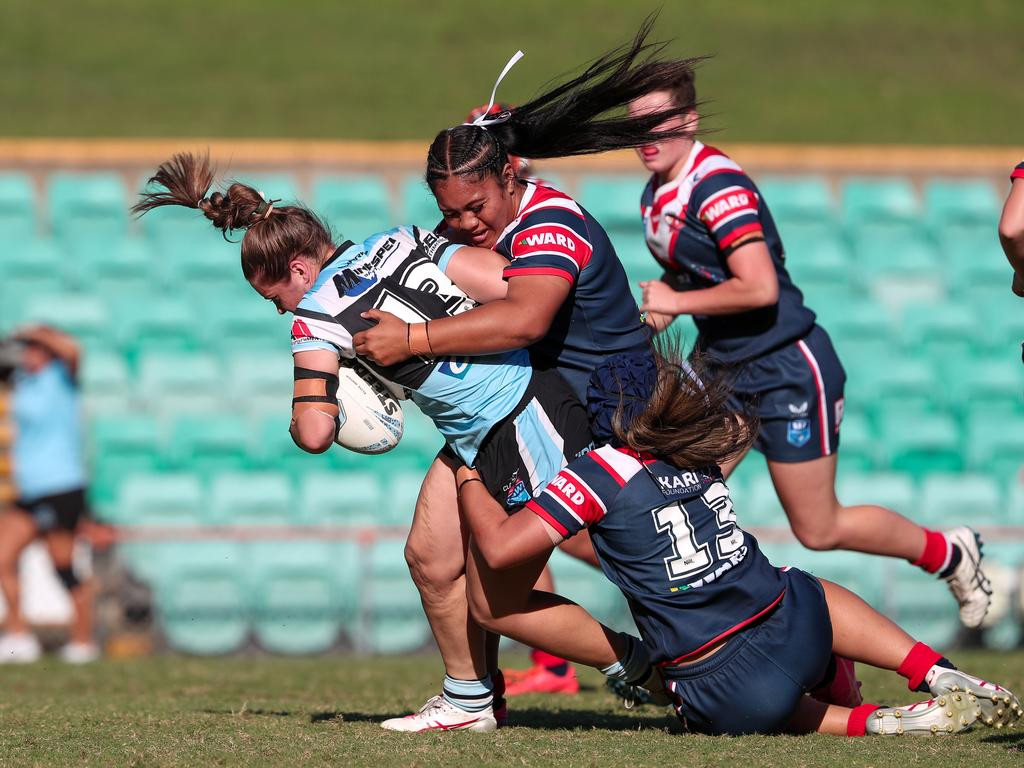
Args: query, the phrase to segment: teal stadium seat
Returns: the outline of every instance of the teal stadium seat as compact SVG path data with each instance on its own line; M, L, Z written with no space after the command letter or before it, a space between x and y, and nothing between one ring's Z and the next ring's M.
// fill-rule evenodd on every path
M54 326L70 334L88 351L111 347L109 340L111 321L107 308L100 299L88 295L68 294L38 296L24 304L22 322L29 324L41 323Z
M4 245L0 245L5 262L9 247L17 243L33 239L37 231L36 208L35 193L31 178L26 174L12 171L0 173L0 232L4 232Z
M964 226L986 226L991 230L993 223L998 220L1001 204L991 180L986 179L929 179L924 186L925 219L928 225L940 238L954 228Z
M256 417L264 417L271 414L285 417L289 417L293 386L293 374L283 347L277 354L266 353L256 350L237 349L226 360L226 367L229 373L227 384L234 402Z
M198 476L192 473L172 472L150 473L129 474L119 485L115 521L118 525L129 526L184 527L201 525L204 517L203 509L207 498Z
M988 413L1009 418L1024 416L1024 373L1015 349L1008 348L1001 357L989 357L979 358L949 374L948 391L951 405L961 416L962 421L966 423L972 418Z
M870 471L878 468L878 440L867 416L854 410L845 412L841 423L839 451L839 468L841 472L860 471Z
M272 303L266 301L253 291L239 278L247 293L234 299L217 301L202 307L202 312L195 317L197 335L207 349L224 358L245 354L261 360L268 366L275 366L290 376L291 366L290 329L292 321L291 315L279 315Z
M788 527L788 521L771 478L765 471L749 479L741 497L731 493L740 527ZM758 461L760 457L756 454L748 457L747 461Z
M109 509L115 500L118 486L122 478L133 472L146 472L162 468L161 458L164 452L164 436L158 420L152 416L139 414L129 416L110 414L95 417L90 431L91 443L89 452L92 466L91 488L92 500L100 509Z
M847 390L855 393L857 386L870 387L874 371L893 355L893 346L892 336L894 327L889 310L884 305L869 299L862 299L852 303L825 302L815 308L820 317L820 322L830 335L836 350L848 374Z
M400 185L400 222L404 224L412 224L431 231L442 219L436 202L430 190L422 176L410 176L403 179Z
M209 355L180 352L146 352L140 356L138 364L140 391L145 392L150 401L162 412L171 415L186 412L217 410L222 406L221 394L225 389L220 366L215 358Z
M854 235L852 241L857 276L866 292L888 306L898 308L917 302L938 302L945 295L947 280L936 249L930 241L916 233L889 233L860 229Z
M296 177L289 173L259 172L250 172L244 169L229 171L224 175L225 183L229 184L237 180L260 191L267 200L276 199L280 200L282 205L291 205L295 204L303 199Z
M980 412L971 416L967 422L966 445L965 451L968 466L976 472L983 473L1002 483L1015 478L1021 478L1024 470L1024 416L993 412ZM1024 517L1014 522L1021 523Z
M991 298L1003 299L1009 296L1007 263L997 238L994 234L997 217L987 224L949 229L942 233L938 245L951 294L971 305L986 306Z
M846 383L846 392L856 407L870 413L877 427L891 415L890 411L895 410L897 414L936 411L935 394L940 381L928 360L891 357L876 364L852 366L853 374Z
M796 284L804 293L810 305L814 307L814 297L808 286L843 284L852 281L852 261L847 243L837 234L833 232L825 236L818 236L811 238L788 234L783 241L786 255L786 267Z
M254 542L245 547L245 557L251 571L251 612L255 637L260 646L270 652L288 655L302 655L327 651L337 642L342 624L342 607L348 608L345 618L350 620L354 615L354 607L343 600L345 596L335 585L331 564L335 552L329 541L290 540L283 542Z
M849 506L870 504L883 506L896 511L914 520L917 508L917 496L913 480L908 474L882 471L876 472L849 472L843 471L837 479L837 496L842 504Z
M814 551L795 545L774 548L773 563L779 565L790 565L801 569L817 577L834 582L848 589L876 608L883 607L886 588L878 558L858 552L836 551Z
M210 522L219 525L244 526L258 525L285 526L291 524L294 504L291 484L287 476L280 473L251 471L247 472L223 472L212 478L210 485Z
M1011 350L1016 353L1024 339L1024 312L1020 312L1020 300L1011 293L1004 282L1002 291L986 303L978 308L982 317L985 334L978 342L982 345L986 345L992 355L1002 355Z
M129 202L121 177L114 173L82 173L58 172L50 175L47 186L47 196L49 204L49 219L55 234L67 243L72 244L77 240L88 240L119 237L127 233L129 217Z
M250 629L247 595L242 575L245 564L240 546L234 542L200 541L163 546L161 555L163 576L157 581L155 590L158 620L170 647L180 652L198 655L222 655L240 650L248 641Z
M938 304L912 305L905 307L901 330L904 349L909 354L922 356L933 361L937 369L942 372L944 379L951 379L959 371L972 365L977 355L978 340L982 334L982 328L975 313L967 307L946 301ZM940 397L947 393L940 390L935 390Z
M116 323L116 340L121 349L132 359L146 358L151 354L191 353L199 349L197 324L201 321L194 308L183 297L143 295L126 296L115 308Z
M283 405L279 413L264 414L256 430L257 441L250 456L251 467L283 473L295 479L298 485L306 475L336 471L340 468L361 469L367 457L333 446L322 454L309 454L297 447L289 434L290 400Z
M881 424L882 450L891 469L908 473L919 478L931 472L960 471L963 465L963 459L961 455L957 425L951 417L939 414L915 413L911 411L904 414L902 418L888 420Z
M299 502L296 514L296 522L313 525L337 525L370 526L385 524L381 514L384 504L384 493L375 473L367 471L338 471L329 472L318 471L306 473L299 478Z
M897 223L917 225L920 214L920 208L915 191L910 181L903 177L860 177L852 176L841 180L841 209L843 221L851 228L860 228L865 225L874 226L880 224Z
M372 234L390 229L395 223L391 210L391 197L385 180L377 176L352 176L318 177L313 184L313 207L331 226L342 238L360 243ZM434 223L410 221L402 224L416 224L432 229Z
M616 241L621 235L623 239L638 238L643 241L643 229L640 214L640 198L647 181L647 177L636 175L623 175L607 176L589 175L582 178L578 186L577 200L595 217Z
M111 352L86 353L82 358L79 376L86 411L90 414L107 413L112 414L130 410L136 405L133 380L122 355Z
M420 648L429 640L430 634L417 589L412 581L404 556L404 540L400 539L378 540L373 546L363 584L362 599L365 633L362 639L370 652L387 654L411 652Z
M183 416L172 421L170 433L169 463L177 467L194 471L205 477L224 471L234 471L248 469L249 463L251 428L247 420L238 416L219 414L207 414L200 416Z
M946 528L965 524L976 526L1006 524L1011 522L1005 514L1005 505L999 484L988 475L967 473L936 473L924 478L921 485L921 499L916 520L930 528Z
M884 561L885 592L883 606L883 611L892 618L909 634L916 639L938 648L948 647L957 632L959 625L956 602L952 599L945 584L935 576L898 560Z
M801 226L806 224L834 226L836 219L836 209L829 184L824 176L767 176L761 178L757 185L773 216L783 233L783 241L788 243L788 239L791 235L789 228L799 232Z

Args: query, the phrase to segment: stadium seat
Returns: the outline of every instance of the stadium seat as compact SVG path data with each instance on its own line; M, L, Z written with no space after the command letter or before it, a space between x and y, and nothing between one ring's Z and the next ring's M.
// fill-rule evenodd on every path
M368 646L366 650L377 653L406 653L422 647L430 637L429 628L422 610L419 594L411 578L405 560L403 539L380 540L374 545L369 557L369 567L364 578L363 595L363 614L366 619L366 630L363 640Z
M945 294L947 281L937 252L930 242L917 234L901 232L878 232L861 229L852 237L853 249L858 278L866 291L877 300L896 309L917 302L938 302Z
M1024 416L1024 373L1015 350L1007 349L1001 357L990 357L978 358L948 374L948 394L950 403L958 412L965 423L985 412L1009 417Z
M197 326L201 319L187 302L180 298L160 297L149 295L138 295L123 298L116 308L116 339L122 350L132 359L147 358L151 356L195 352L199 346Z
M870 411L877 427L892 408L899 412L927 412L936 410L935 395L941 380L928 362L920 359L890 357L881 364L873 365L866 369L857 369L847 382L846 390L850 398L861 407Z
M385 496L376 474L366 471L341 471L327 472L320 471L305 473L299 481L299 502L295 517L297 523L315 525L335 525L372 526L384 524L381 513L385 505Z
M335 552L330 542L301 540L283 542L253 542L246 547L245 556L252 570L251 611L256 641L267 651L289 655L297 655L325 652L337 642L343 619L343 607L355 608L352 604L345 605L344 593L336 588L330 562ZM355 612L351 609L344 618L351 620Z
M257 172L251 172L245 169L229 170L225 176L225 180L229 184L236 180L258 190L267 200L276 199L280 200L282 205L293 205L302 201L304 197L301 193L299 185L295 176L289 173Z
M224 472L211 479L210 522L219 525L244 526L251 525L268 525L285 526L291 523L293 500L291 484L285 474L268 472Z
M640 198L647 181L646 177L634 175L599 176L589 175L582 178L578 186L578 201L612 234L643 239L642 222L640 216Z
M49 219L55 233L62 239L69 242L76 237L119 237L127 231L129 203L121 177L114 173L70 173L58 172L50 175L47 186L47 196L49 204Z
M150 243L142 237L84 238L76 240L74 245L66 248L63 267L72 273L76 288L85 292L96 293L112 304L132 298L132 292L126 292L119 295L110 295L97 291L97 285L115 286L121 283L133 286L142 286L146 292L155 292L159 281L159 266L157 253Z
M241 576L243 564L240 547L232 542L200 541L162 547L163 575L155 585L157 616L170 647L180 652L199 655L220 655L240 650L247 642L250 628L246 590Z
M86 353L82 359L79 376L86 409L91 414L130 410L135 404L135 398L133 382L124 359L120 354L109 352Z
M911 636L933 647L947 647L953 639L959 625L956 602L950 595L946 585L933 574L927 573L902 561L888 559L881 562L885 588L881 609L893 619Z
M341 468L350 469L361 469L367 457L333 446L326 452L318 455L306 453L296 446L289 433L289 421L290 407L287 402L276 411L264 414L256 433L257 439L250 457L252 467L283 473L295 479L298 486L307 475L334 472Z
M840 429L839 460L840 470L844 472L857 471L870 471L878 468L877 445L877 440L869 420L864 413L846 411L843 417Z
M916 520L930 528L944 528L960 525L994 525L1010 522L1005 514L1005 506L999 485L990 477L980 474L958 473L935 473L924 478L921 485L921 499Z
M951 417L938 414L915 413L909 411L900 418L888 419L879 425L882 438L881 450L887 459L888 466L893 470L907 472L916 477L921 477L931 472L944 471L959 471L964 464L959 447L959 434L955 423Z
M201 315L194 319L197 323L197 334L207 348L224 358L247 354L290 375L291 366L290 337L291 317L278 314L274 306L260 297L240 280L247 295L229 300L223 300L203 307ZM265 354L271 350L276 350L278 354L271 355Z
M409 176L402 180L400 187L400 208L399 221L403 224L412 224L431 231L442 219L436 202L430 190L422 176Z
M1020 312L1019 299L1012 295L1004 283L1003 290L984 305L978 307L983 318L984 336L979 339L979 345L987 346L992 355L1003 355L1010 349L1016 354L1024 340L1024 313Z
M912 478L905 474L890 472L849 472L843 471L838 478L836 486L837 496L843 505L852 506L869 504L882 506L893 510L909 518L915 518L917 507L917 496Z
M785 527L789 525L771 478L766 471L751 478L745 487L741 498L731 493L740 526L745 528L764 527ZM760 457L752 456L746 460L756 461Z
M199 526L204 518L203 509L206 497L199 479L195 474L162 472L158 473L136 473L126 476L119 485L115 521L118 525L167 527L174 526Z
M583 562L556 550L549 561L557 593L581 605L599 621L612 627L619 628L628 617L628 607L620 590L603 576L602 572Z
M313 184L313 208L345 239L360 243L371 235L391 228L396 224L391 212L391 197L385 180L379 176L342 176L320 177ZM403 221L402 224L415 224L431 229L437 221Z
M784 242L788 244L786 228L790 225L798 226L805 223L822 224L832 224L836 218L831 190L827 179L822 176L767 176L761 178L757 185L773 216L783 232Z
M170 432L169 464L196 472L207 478L217 472L247 469L249 462L251 431L248 421L238 416L209 414L201 416L184 416L173 421Z
M941 237L952 227L960 225L982 225L991 229L994 222L998 220L1001 204L991 180L986 179L929 179L924 186L925 218L929 227Z
M37 230L35 191L30 177L24 173L9 171L0 174L0 229L4 234L5 243L23 242L35 238Z
M138 364L140 387L152 401L158 404L168 402L171 398L186 400L190 397L207 395L212 392L220 392L224 386L218 361L210 355L177 352L152 352L142 354Z
M1015 478L1021 478L1024 471L1024 416L982 411L969 417L965 450L968 466L976 472L983 473L1002 483Z
M70 334L88 350L106 346L112 323L107 308L100 299L91 296L72 294L59 294L61 295L38 296L24 304L22 322L29 324L42 323L54 326Z
M814 551L795 545L781 548L775 547L773 563L779 565L788 565L800 568L817 577L830 580L850 590L874 607L879 608L883 606L886 589L879 557L856 552L840 551Z
M816 284L827 282L840 284L851 281L852 261L846 242L836 234L825 237L806 238L787 234L784 241L786 257L785 265L797 286L804 290L805 282Z
M958 371L971 366L976 356L977 343L983 331L975 313L965 306L943 302L938 304L910 305L904 308L901 330L902 343L907 353L922 356L935 362L937 368L947 381ZM938 389L934 393L941 398L946 393Z
M816 307L820 315L820 322L829 334L848 375L847 389L855 392L858 386L870 388L871 377L870 373L879 367L879 362L889 359L893 351L892 333L893 325L889 311L884 305L869 299L863 299L846 305L835 302L825 302Z
M236 349L232 355L225 360L228 373L228 382L234 402L244 407L249 414L262 416L273 412L286 417L289 413L293 387L293 376L283 343L279 352L271 355L262 353L257 350Z
M893 222L916 224L920 213L920 208L915 191L910 181L902 177L853 177L844 178L841 183L841 206L843 221L850 227L859 227L866 224L886 223Z

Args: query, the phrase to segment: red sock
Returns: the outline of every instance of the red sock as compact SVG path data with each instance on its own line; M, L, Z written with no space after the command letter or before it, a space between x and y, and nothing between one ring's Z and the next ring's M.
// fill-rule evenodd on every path
M941 655L923 643L917 642L897 669L898 674L908 679L908 688L912 691L919 691L927 673L936 663L942 659Z
M866 723L871 713L880 708L878 705L870 704L862 704L851 710L847 725L847 737L857 737L866 736Z
M950 552L949 542L943 533L923 528L926 538L925 547L919 558L912 563L930 573L938 573L949 562Z
M534 665L542 666L548 669L554 668L562 665L569 664L567 660L537 649L532 649L530 655L532 661Z

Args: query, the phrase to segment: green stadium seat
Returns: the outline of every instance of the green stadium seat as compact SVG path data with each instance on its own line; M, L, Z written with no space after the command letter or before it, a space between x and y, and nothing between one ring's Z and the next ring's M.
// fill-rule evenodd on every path
M299 479L299 502L295 517L296 522L301 524L370 526L390 524L384 520L384 493L375 473L367 471L345 471L323 472L308 472Z
M783 527L788 525L787 517L778 498L777 492L770 476L766 472L749 479L741 499L733 495L734 504L740 526L745 528L764 527Z
M890 616L911 636L934 647L948 647L959 628L957 604L951 597L945 584L934 575L896 560L886 560L884 564L884 582L886 586L882 611Z
M164 576L158 580L155 591L157 616L169 646L180 652L198 655L219 655L238 651L247 643L250 627L246 590L241 576L243 564L240 546L230 542L206 541L183 543L177 547L163 547Z
M623 234L627 238L638 237L643 241L643 230L640 215L640 198L647 181L646 177L635 175L625 175L607 176L589 175L582 178L578 186L578 200L610 234Z
M909 518L915 518L917 507L917 496L912 478L906 474L891 472L849 472L843 471L838 478L836 486L837 496L842 504L849 506L872 504L892 509Z
M273 304L264 300L246 286L247 296L234 300L223 300L204 307L197 333L207 348L218 353L224 357L248 354L270 366L275 366L289 375L291 370L290 329L292 321L291 315L279 315ZM267 355L268 350L278 350L276 355Z
M50 175L48 182L49 219L55 233L69 242L81 237L122 236L128 229L129 203L121 177L114 173L68 173L58 172Z
M251 429L247 420L237 416L211 414L202 416L185 416L175 420L171 426L171 436L168 454L170 465L197 472L206 478L218 472L247 469L249 465Z
M261 417L270 414L278 414L287 417L289 413L293 388L293 376L284 349L273 355L263 354L256 350L246 352L237 350L227 360L228 382L234 402L244 407L250 414Z
M250 472L223 472L213 477L210 484L210 522L214 524L238 526L255 525L287 526L292 522L294 503L291 484L287 476L281 473L248 471Z
M392 228L395 224L391 211L391 196L385 180L377 176L352 176L319 177L313 184L313 207L343 238L359 243L371 235ZM436 221L402 221L403 224L416 224L431 230Z
M817 577L834 582L850 590L878 609L884 605L886 590L881 568L877 567L878 558L858 552L836 551L813 551L794 545L775 549L777 558L785 558L772 561L780 565L785 564L797 567Z
M389 654L410 652L421 648L430 638L429 627L424 616L418 592L410 576L404 555L404 541L400 539L383 539L373 545L363 583L363 614L366 619L365 632L362 639L370 652Z
M999 217L1001 203L990 180L986 179L960 179L932 179L926 182L924 188L925 215L928 225L939 233L945 233L951 226L962 225L986 225L990 230Z
M948 376L948 390L950 403L957 409L965 423L973 416L990 413L1003 417L1024 416L1024 374L1015 350L1008 349L1002 357L990 357L978 358Z
M345 619L351 620L355 614L355 604L344 600L346 594L336 588L331 563L335 551L330 542L296 540L285 542L253 542L246 547L245 555L252 572L251 609L255 637L260 646L270 652L291 655L299 655L324 652L334 646L340 633L345 608Z
M897 308L917 302L937 302L945 296L947 281L937 252L930 242L916 234L861 231L853 237L853 250L858 279L869 294L888 306Z
M101 300L92 296L72 294L61 294L46 296L38 296L23 305L23 322L30 324L42 323L54 326L68 333L88 349L106 344L112 323L107 309Z
M766 176L759 179L758 186L762 196L780 227L805 223L833 223L836 218L836 210L828 180L822 176Z
M894 326L888 309L883 305L868 298L849 303L824 302L819 305L820 322L829 334L840 358L847 367L848 373L859 379L867 378L878 365L878 361L887 359L892 353L893 344L891 339ZM849 380L846 388L852 389ZM868 371L862 371L866 364Z
M980 308L983 319L984 336L979 340L979 344L986 345L994 355L1001 355L1011 350L1016 353L1024 339L1024 313L1020 312L1019 299L1012 295L1005 285L1003 290Z
M400 216L399 221L404 224L413 224L426 229L432 230L442 219L436 202L428 186L421 176L409 176L402 180L400 187Z
M283 173L251 172L244 169L236 171L228 171L224 177L227 185L236 180L258 190L267 200L276 199L280 200L282 205L293 205L302 201L304 197L301 193L297 179L291 173Z
M852 280L852 261L847 244L842 238L834 234L826 238L818 237L811 239L789 235L785 238L786 266L798 287L804 289L804 280L817 283L829 281L842 284Z
M556 550L552 555L549 564L554 580L556 593L579 604L603 624L618 628L629 616L628 606L620 590L603 576L602 572L587 564Z
M839 467L843 472L856 471L870 471L878 468L877 445L877 440L869 420L864 413L846 412L841 423L839 451Z
M943 528L966 524L974 526L1008 523L1003 499L999 484L989 476L970 473L935 473L924 478L921 485L921 499L916 520L930 528Z
M177 352L149 352L141 355L138 364L140 389L155 403L174 397L183 398L206 395L211 392L220 392L224 387L220 366L215 358L205 354Z
M124 526L146 526L169 527L202 525L206 496L198 476L190 473L163 473L135 473L124 478L119 487L114 522Z
M86 353L82 359L79 375L86 409L89 413L109 413L128 410L134 405L134 388L130 373L124 359L121 355L109 352Z
M134 472L147 472L161 468L164 442L163 433L159 422L151 416L137 415L130 416L110 414L96 417L89 432L91 440L89 453L92 467L91 488L92 498L97 505L109 509L115 500L118 487L122 478Z
M96 287L103 279L116 278L115 285L121 280L136 285L145 284L147 292L158 286L159 266L157 253L148 241L140 237L104 238L96 240L81 240L75 249L69 249L70 257L64 260L64 268L72 270L76 287L90 293L96 293ZM126 292L120 295L99 294L112 303L130 299L133 294Z
M909 411L900 418L890 419L879 425L882 438L882 451L890 468L897 471L907 472L916 477L921 477L931 472L942 471L960 471L964 463L959 446L959 435L956 424L951 417L938 414L916 413Z
M982 329L975 312L964 306L946 302L938 304L910 305L904 308L901 337L906 353L922 356L933 361L945 379L952 378L960 370L971 365L976 357L978 341L982 334ZM937 399L943 399L943 390L936 389Z
M901 177L846 177L841 183L841 203L842 217L847 226L856 227L867 224L894 222L916 224L920 213L920 208L915 190L908 179Z
M116 339L121 348L133 359L166 354L184 354L198 350L199 343L196 325L200 321L194 309L185 301L179 298L159 297L148 295L135 295L123 298L116 308Z
M287 402L275 412L265 414L255 432L257 441L250 456L251 467L283 473L294 479L297 487L307 475L333 472L343 469L361 470L366 468L367 457L343 449L339 446L333 446L323 454L309 454L297 447L289 434L290 406Z
M9 171L0 174L0 232L4 232L4 240L8 243L30 240L35 237L37 229L35 193L31 179L27 174Z
M1000 482L1020 477L1024 467L1024 416L1017 414L1012 415L991 411L982 411L969 417L967 425L966 450L967 465L976 472L984 473Z
M866 369L857 369L845 386L850 399L866 410L872 410L877 424L880 408L893 404L909 412L936 411L936 393L941 381L928 361L914 358L890 357L883 362Z

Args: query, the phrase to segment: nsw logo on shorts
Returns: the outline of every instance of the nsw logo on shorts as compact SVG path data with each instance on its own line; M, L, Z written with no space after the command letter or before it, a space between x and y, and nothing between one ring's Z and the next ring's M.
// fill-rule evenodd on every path
M806 419L794 419L789 421L787 428L787 442L796 447L802 447L809 442L811 435L810 421Z
M525 482L519 479L519 470L516 470L512 476L509 482L503 485L503 489L506 493L506 506L510 507L513 506L523 504L530 501L531 497L526 487Z

